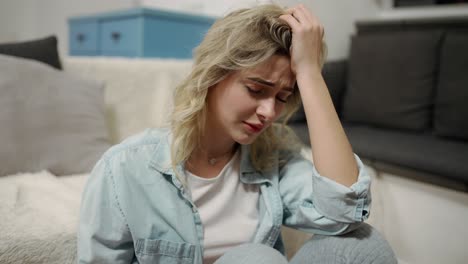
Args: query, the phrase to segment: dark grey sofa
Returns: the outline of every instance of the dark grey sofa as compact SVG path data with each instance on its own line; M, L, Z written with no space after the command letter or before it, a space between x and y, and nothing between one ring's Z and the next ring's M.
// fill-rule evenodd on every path
M324 66L323 75L331 94L335 106L354 151L367 163L381 170L398 170L398 175L411 177L424 181L463 191L468 192L468 18L440 18L390 21L357 22L357 33L352 38L349 59L338 61L329 61ZM305 143L309 144L308 133L302 108L291 120L290 125Z

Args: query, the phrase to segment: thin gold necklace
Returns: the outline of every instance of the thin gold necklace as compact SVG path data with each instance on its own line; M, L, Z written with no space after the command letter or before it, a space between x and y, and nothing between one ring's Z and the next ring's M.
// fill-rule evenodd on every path
M201 152L202 152L208 155L208 163L212 166L214 166L220 159L225 157L226 155L231 154L237 149L237 146L235 146L235 147L224 153L216 157L210 156L204 149L200 148Z

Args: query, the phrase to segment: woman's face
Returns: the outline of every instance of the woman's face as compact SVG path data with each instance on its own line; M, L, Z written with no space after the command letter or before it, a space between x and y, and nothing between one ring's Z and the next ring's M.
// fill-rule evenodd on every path
M209 129L216 129L217 135L224 135L228 136L238 143L243 144L249 144L253 142L257 136L275 121L279 117L285 106L285 103L292 94L295 81L295 77L291 70L289 57L274 55L270 59L254 68L248 70L235 72L229 75L223 80L209 90L207 101L208 107L208 117L207 124Z

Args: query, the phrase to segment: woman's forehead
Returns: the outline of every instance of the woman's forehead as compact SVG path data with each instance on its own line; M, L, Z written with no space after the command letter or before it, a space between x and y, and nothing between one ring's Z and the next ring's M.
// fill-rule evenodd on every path
M291 69L290 61L288 57L275 55L266 61L250 69L245 70L241 74L244 78L253 77L260 78L266 81L277 84L281 86L293 86L295 82L295 77Z

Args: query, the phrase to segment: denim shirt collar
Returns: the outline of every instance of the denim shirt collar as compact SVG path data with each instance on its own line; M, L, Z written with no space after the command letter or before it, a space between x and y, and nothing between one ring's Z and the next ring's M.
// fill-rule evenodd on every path
M180 188L181 184L175 175L174 171L172 167L171 162L170 143L173 135L169 132L164 136L162 137L159 143L155 149L155 152L150 160L149 166L155 169L161 173L166 175L170 175L173 183L176 187ZM261 172L256 170L253 166L250 157L250 145L241 145L240 172L241 176L240 177L241 181L247 184L258 184L267 182L271 183L270 179L266 175ZM183 164L178 164L176 168L179 172L180 175L184 175L184 169Z

